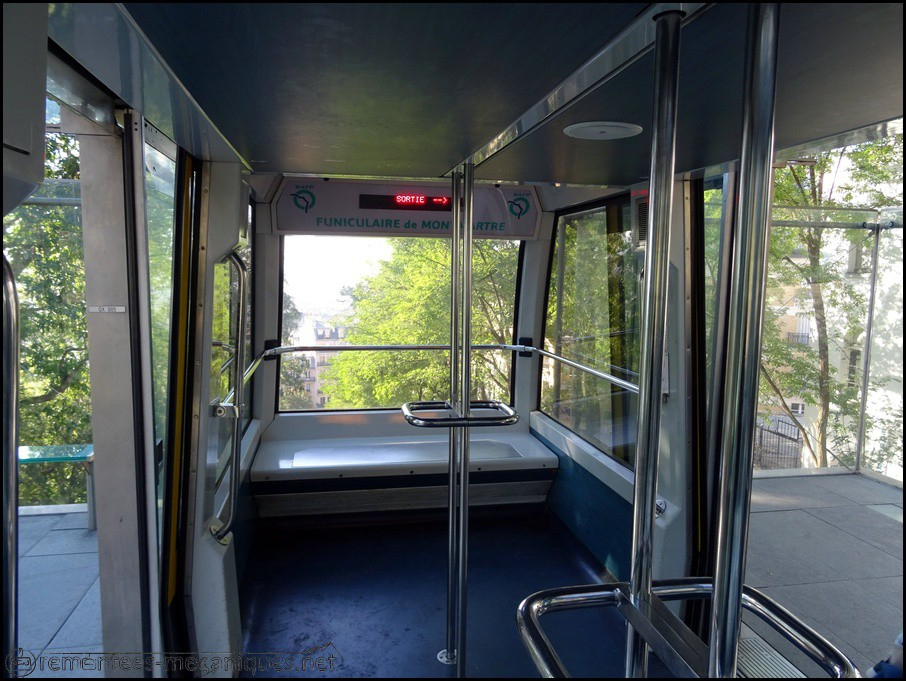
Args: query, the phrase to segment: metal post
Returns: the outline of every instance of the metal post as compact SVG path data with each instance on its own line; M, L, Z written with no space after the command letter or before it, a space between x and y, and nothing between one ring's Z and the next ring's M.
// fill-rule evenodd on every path
M473 205L474 193L474 165L463 164L462 265L462 295L461 324L462 350L460 387L461 391L461 415L465 418L470 417L471 381L471 336ZM458 585L457 620L459 629L457 639L457 654L456 659L457 677L461 678L466 676L467 569L468 554L469 486L470 440L470 427L461 428L459 456L458 548Z
M456 664L458 626L457 622L458 540L458 487L457 483L459 450L461 438L460 429L452 426L449 431L448 512L448 568L446 646L438 655L438 659L445 664ZM454 172L452 176L451 258L450 394L450 405L461 414L460 374L459 370L462 347L460 331L460 298L461 294L460 273L461 221L462 217L461 200L462 173Z
M751 4L750 11L743 116L742 146L740 160L738 215L732 234L733 254L723 410L723 433L720 452L721 472L718 505L715 577L711 619L709 677L735 677L736 671L749 510L751 494L753 445L756 417L770 212L779 8L778 4Z
M662 372L666 338L667 290L670 238L670 216L673 200L673 192L679 60L679 34L683 14L676 10L656 15L654 106L649 197L651 219L645 260L644 305L642 312L642 337L638 409L638 432L636 448L630 598L633 605L639 607L648 601L651 591L654 517L657 479ZM647 675L647 645L638 633L629 627L626 656L626 677L643 677Z
M881 227L879 215L878 223L873 229L873 239L872 262L869 302L866 330L865 345L863 353L863 372L861 384L860 412L857 435L855 471L860 472L864 445L866 421L865 416L866 412L869 383L870 359L873 334L873 323L878 273L879 245Z
M4 518L3 531L3 545L5 573L3 591L3 661L14 661L17 642L17 575L18 555L17 551L18 507L18 408L19 331L18 326L18 302L15 281L11 267L4 254L3 259L2 301L3 309L2 315L3 335L2 351L3 355L2 368L4 385L2 401L3 437L3 460L4 472L3 499ZM6 666L11 677L18 676L15 664Z

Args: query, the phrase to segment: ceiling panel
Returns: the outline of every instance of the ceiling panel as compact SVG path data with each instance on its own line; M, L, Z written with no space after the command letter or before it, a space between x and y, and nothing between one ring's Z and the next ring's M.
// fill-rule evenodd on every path
M781 150L902 116L903 48L902 4L834 4L825 5L783 4L781 14L776 107L775 149ZM630 185L649 175L653 93L653 53L649 53L570 108L483 163L476 171L476 178L611 185ZM696 170L738 158L741 143L742 93L747 14L746 4L716 4L682 29L681 41L676 170ZM627 121L644 127L644 132L636 138L610 141L573 140L562 133L566 125L593 120Z
M212 121L257 172L439 177L500 133L584 63L647 6L641 3L539 4L188 4L125 4L165 60ZM902 115L902 4L794 4L782 4L778 75L776 147L782 149ZM593 91L477 167L477 178L615 186L633 184L648 176L654 56L649 52ZM692 170L735 159L739 152L747 5L719 2L685 25L682 34L676 170ZM565 126L590 119L634 122L645 129L639 137L609 142L576 141L561 133Z
M389 4L125 4L127 10L209 117L257 171L439 176L478 148L575 70L647 5L638 3L555 4L551 3Z

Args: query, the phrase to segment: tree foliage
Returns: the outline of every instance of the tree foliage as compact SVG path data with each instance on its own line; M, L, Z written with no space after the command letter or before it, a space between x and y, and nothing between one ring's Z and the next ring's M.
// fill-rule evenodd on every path
M16 277L20 314L20 443L27 446L92 443L84 272L80 207L68 205L24 205L4 217L4 251ZM30 464L20 469L20 501L24 504L84 502L86 494L84 470L78 465L54 464ZM71 136L48 134L46 138L46 179L41 191L42 196L69 199L79 199L79 163L78 142Z
M392 253L373 276L366 277L345 292L351 302L348 312L334 320L335 325L347 328L346 342L353 345L448 344L450 336L450 245L448 240L424 238L391 239ZM363 408L396 407L408 401L446 399L449 394L449 353L442 351L399 351L395 352L343 352L333 357L324 373L323 390L333 408ZM473 344L510 343L513 339L513 315L519 246L517 242L497 240L475 240L472 259L473 275L472 336ZM510 355L475 350L473 354L473 399L509 399ZM299 390L294 383L281 391L285 398L287 390ZM304 374L308 367L300 368L298 372Z

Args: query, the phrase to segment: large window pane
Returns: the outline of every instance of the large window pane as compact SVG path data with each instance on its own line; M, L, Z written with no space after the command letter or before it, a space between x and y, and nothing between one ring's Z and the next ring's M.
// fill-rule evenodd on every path
M173 290L175 218L176 162L148 144L145 144L145 191L150 289L152 382L154 413L154 437L158 447L166 447L168 390Z
M79 463L66 463L66 452L79 453L92 445L91 409L88 358L87 312L85 305L85 279L82 233L79 144L75 137L62 134L45 135L46 178L36 193L4 218L3 247L16 279L20 311L20 357L19 438L21 459L36 458L53 462L19 465L19 506L84 503L87 495L85 468ZM59 107L49 101L48 109L54 108L59 123Z
M620 201L586 213L561 217L557 227L549 292L544 347L551 352L634 384L638 382L639 339L638 335L640 252L633 244L628 201ZM634 438L637 403L631 394L611 383L553 360L545 360L542 378L541 409L615 458L631 466L634 456Z
M284 238L284 280L282 341L283 345L448 345L450 329L450 242L446 239L357 237L293 236ZM324 351L282 356L281 360L280 401L281 410L395 408L408 401L446 399L449 394L449 352L441 350L377 351ZM473 260L473 343L512 343L519 242L476 239ZM473 398L510 400L511 359L507 354L478 350L473 355Z

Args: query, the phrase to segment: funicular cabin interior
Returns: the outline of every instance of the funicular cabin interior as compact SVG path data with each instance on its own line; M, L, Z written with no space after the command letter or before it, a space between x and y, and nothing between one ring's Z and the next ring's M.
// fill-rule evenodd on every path
M901 572L874 572L902 599L902 425L880 438L872 428L902 418L902 206L902 103L902 4L561 3L523 4L6 4L4 8L4 653L9 673L25 675L60 647L23 641L24 592L33 550L18 511L31 450L56 463L49 446L89 444L103 646L82 656L108 656L108 676L660 676L857 675L864 664L819 621L765 595L745 580L753 478L770 437L783 438L799 469L820 451L837 469L798 470L801 483L845 479L879 488L891 516L881 551ZM817 343L816 358L840 354L845 420L818 370L814 400L791 392L772 416L758 387L772 323L772 291L800 285L821 296L815 275L768 285L772 228L835 234L864 293L839 351ZM82 375L83 430L34 426ZM877 143L853 162L847 197L821 201L820 164ZM79 342L64 339L71 321L45 312L28 288L48 272L46 288L81 319ZM804 362L815 325L834 326L823 312L789 328L788 356ZM777 207L779 172L786 171L815 202ZM785 267L824 267L824 254L790 246ZM37 341L58 338L62 354L45 358L51 378L38 378ZM872 365L900 347L900 369L873 383ZM74 238L79 286L65 282L64 240ZM830 445L830 422L849 432L846 458ZM899 401L878 406L876 384L899 389ZM137 651L147 664L124 667L120 655ZM870 155L884 174L864 174Z

